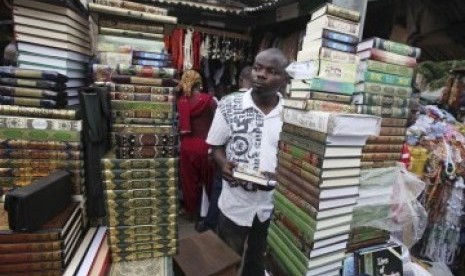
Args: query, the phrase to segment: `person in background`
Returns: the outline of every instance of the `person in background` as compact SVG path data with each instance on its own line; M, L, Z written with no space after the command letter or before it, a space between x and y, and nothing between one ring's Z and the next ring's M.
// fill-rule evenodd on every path
M282 108L282 100L278 92L288 79L285 69L288 64L288 60L280 50L273 48L261 52L256 56L252 71L253 88L244 93L236 93L223 99L219 104L206 142L212 146L212 154L222 172L223 182L222 190L218 203L220 211L218 222L218 235L236 252L242 257L246 239L247 249L243 258L243 268L242 275L251 276L257 276L264 275L264 255L266 247L267 232L273 207L272 196L273 185L264 186L238 180L234 178L233 171L236 166L259 173L265 174L272 179L277 165L277 152L279 136L282 126L282 121L280 115Z
M241 92L245 92L251 88L252 88L253 83L252 76L252 67L250 66L245 66L241 71L240 75L239 76L239 91Z
M205 141L215 113L216 103L212 96L206 93L202 93L202 80L200 74L193 70L187 70L182 76L179 86L182 94L177 101L177 107L179 115L180 150L180 166L181 184L183 196L184 209L189 220L198 219L200 203L202 192L202 186L204 184L208 195L211 188L214 170L214 162L208 157L209 146Z
M218 200L221 193L222 187L222 175L221 170L218 168L216 169L211 192L209 205L208 212L206 217L201 224L198 225L198 230L201 232L208 230L212 230L216 232L217 230L218 214L219 216ZM250 66L245 66L242 70L239 76L239 90L235 93L241 92L245 92L252 88L253 82L251 73L253 68Z

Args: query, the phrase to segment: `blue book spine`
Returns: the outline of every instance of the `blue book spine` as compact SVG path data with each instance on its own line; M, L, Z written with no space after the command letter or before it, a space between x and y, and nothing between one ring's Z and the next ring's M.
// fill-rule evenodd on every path
M146 52L140 51L134 51L133 54L133 58L137 59L141 59L160 60L169 60L171 56L161 53Z
M323 39L322 42L322 46L325 47L341 51L346 52L352 53L356 53L356 47L349 45L337 42L327 39Z
M359 40L357 37L345 34L332 31L328 30L323 30L323 36L321 37L325 38L340 42L345 43L352 44L356 44L360 41Z
M170 62L164 61L151 60L133 59L133 65L153 66L159 68L168 67L171 65Z

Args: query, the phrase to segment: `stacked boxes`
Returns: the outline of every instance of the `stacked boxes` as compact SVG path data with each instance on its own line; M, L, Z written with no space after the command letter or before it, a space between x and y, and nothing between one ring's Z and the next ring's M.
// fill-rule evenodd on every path
M167 10L126 1L99 1L89 4L89 9L100 13L98 44L98 63L93 66L95 85L106 87L110 94L112 125L110 135L113 148L102 160L105 198L106 202L109 243L113 262L133 261L174 255L177 251L177 212L178 142L175 107L175 90L177 71L171 67L171 57L164 53L163 34L163 23L176 22L176 18L167 16ZM125 15L121 20L109 19L109 15ZM138 20L129 19L135 14L139 14Z

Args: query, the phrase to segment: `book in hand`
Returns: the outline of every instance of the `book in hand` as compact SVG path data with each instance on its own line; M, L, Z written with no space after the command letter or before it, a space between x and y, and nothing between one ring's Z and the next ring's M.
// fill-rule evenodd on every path
M233 171L233 177L237 180L245 181L246 182L250 182L261 185L266 186L273 186L277 183L276 182L268 178L261 172L250 170L240 167L236 167Z

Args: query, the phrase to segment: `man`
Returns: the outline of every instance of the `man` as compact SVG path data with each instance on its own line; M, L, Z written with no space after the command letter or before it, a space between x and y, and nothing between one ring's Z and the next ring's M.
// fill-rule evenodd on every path
M214 158L221 170L223 178L223 189L218 202L220 212L218 224L218 232L220 237L241 256L243 252L245 240L247 240L247 250L244 257L243 275L257 276L264 275L264 254L266 247L267 232L273 207L272 200L272 187L237 181L233 176L233 169L239 165L243 168L259 172L274 173L277 161L277 151L279 136L282 126L280 115L282 108L282 100L277 91L286 83L287 75L285 71L288 61L282 52L277 49L269 49L257 54L252 70L253 88L244 93L238 93L228 96L220 102L207 138L207 143L212 146L212 153Z
M241 71L240 75L239 76L239 82L238 80L239 86L239 92L245 92L249 90L253 86L252 71L252 67L250 66L245 66Z

